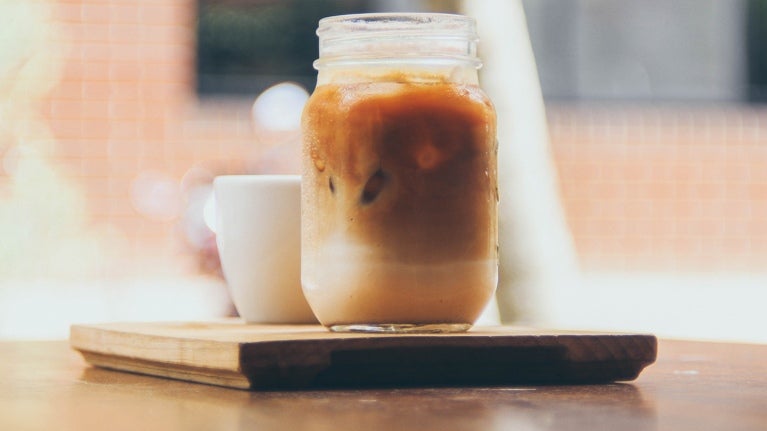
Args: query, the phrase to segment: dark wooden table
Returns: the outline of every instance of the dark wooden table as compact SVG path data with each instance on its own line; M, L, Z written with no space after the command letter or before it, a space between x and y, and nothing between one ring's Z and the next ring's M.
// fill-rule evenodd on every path
M181 429L204 430L376 430L675 430L767 430L767 345L729 344L660 340L658 362L644 371L638 380L629 383L583 386L545 386L337 390L249 392L91 368L64 342L0 342L0 430L172 430Z

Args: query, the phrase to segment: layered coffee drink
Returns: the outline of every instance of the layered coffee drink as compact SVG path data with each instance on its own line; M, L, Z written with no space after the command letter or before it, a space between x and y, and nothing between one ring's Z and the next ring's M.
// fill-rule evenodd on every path
M455 66L441 70L399 66L371 73L348 67L320 73L317 86L303 113L302 242L302 285L307 299L319 321L333 330L398 331L465 331L477 319L493 295L497 282L497 241L496 118L492 104L476 83L476 69L461 72Z

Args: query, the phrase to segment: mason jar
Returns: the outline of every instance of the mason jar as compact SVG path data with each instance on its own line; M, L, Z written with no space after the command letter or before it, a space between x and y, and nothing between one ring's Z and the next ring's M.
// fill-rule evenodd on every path
M395 332L457 332L469 329L494 295L498 279L497 170L496 115L492 103L479 86L476 24L470 17L445 14L361 14L322 18L317 31L320 43L319 59L313 63L318 72L317 86L304 109L302 120L302 288L318 320L332 331Z

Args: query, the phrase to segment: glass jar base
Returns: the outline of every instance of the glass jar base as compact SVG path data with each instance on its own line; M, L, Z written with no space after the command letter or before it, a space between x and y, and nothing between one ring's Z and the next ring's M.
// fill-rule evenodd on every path
M393 334L409 334L428 333L432 334L443 333L455 333L468 331L472 326L472 324L466 323L437 323L415 324L373 323L371 324L348 324L332 325L328 328L333 332L347 332L370 333Z

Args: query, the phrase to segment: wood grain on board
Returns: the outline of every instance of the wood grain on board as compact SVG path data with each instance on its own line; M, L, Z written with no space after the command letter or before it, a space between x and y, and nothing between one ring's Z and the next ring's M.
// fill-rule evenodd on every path
M647 365L656 361L657 339L651 335L536 330L509 326L477 327L466 333L389 335L350 333L333 333L317 325L249 325L236 319L215 322L145 323L119 323L71 326L70 345L81 353L87 362L99 367L243 389L324 387L446 385L574 384L634 380Z

